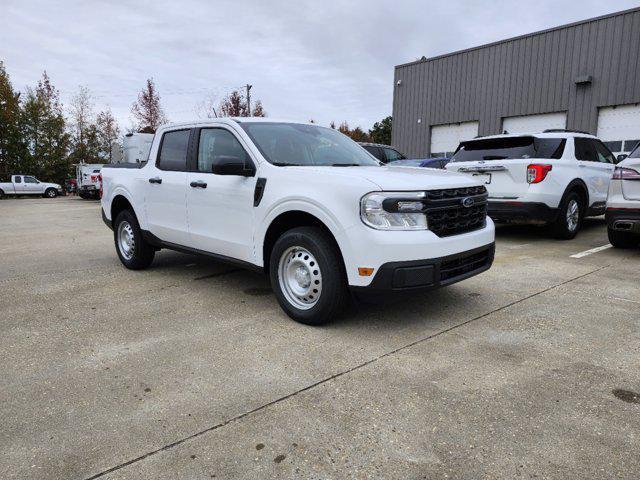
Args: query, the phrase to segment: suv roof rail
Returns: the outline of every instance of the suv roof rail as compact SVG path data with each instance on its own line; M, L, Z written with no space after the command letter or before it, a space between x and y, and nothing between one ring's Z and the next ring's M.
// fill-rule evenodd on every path
M591 133L584 131L580 130L568 129L547 129L542 132L543 133L579 133L581 134L592 135Z

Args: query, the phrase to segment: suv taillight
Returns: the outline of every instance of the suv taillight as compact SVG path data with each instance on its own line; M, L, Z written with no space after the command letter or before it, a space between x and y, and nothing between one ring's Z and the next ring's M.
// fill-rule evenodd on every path
M552 165L546 164L530 164L527 168L527 182L530 184L539 183L543 181L547 176L548 172L552 170Z
M640 180L640 172L630 168L616 167L613 174L612 178L620 180Z

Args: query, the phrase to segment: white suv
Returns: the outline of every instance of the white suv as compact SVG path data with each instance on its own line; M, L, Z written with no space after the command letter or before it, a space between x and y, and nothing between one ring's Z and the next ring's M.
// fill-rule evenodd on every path
M631 248L640 245L640 144L630 154L627 158L617 165L610 183L605 216L607 222L609 239L612 245L619 248Z
M563 130L546 130L542 133L530 134L510 134L482 137L461 143L448 165L447 170L469 173L485 184L489 194L488 213L496 223L530 223L551 224L556 238L569 239L575 237L585 216L602 215L605 210L608 186L615 167L615 157L599 139L587 133Z

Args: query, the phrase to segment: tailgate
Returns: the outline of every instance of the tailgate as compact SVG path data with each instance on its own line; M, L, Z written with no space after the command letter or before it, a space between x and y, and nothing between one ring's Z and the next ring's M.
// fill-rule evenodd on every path
M489 194L489 198L500 199L515 199L526 193L529 185L527 181L527 166L532 163L530 159L505 159L501 160L472 162L455 162L447 164L447 170L450 170L468 174L472 176L477 180L485 184Z
M640 180L632 179L622 179L622 186L623 198L630 200L640 200ZM629 168L634 170L640 172L640 158L635 158L633 159L628 159L620 166L624 168Z

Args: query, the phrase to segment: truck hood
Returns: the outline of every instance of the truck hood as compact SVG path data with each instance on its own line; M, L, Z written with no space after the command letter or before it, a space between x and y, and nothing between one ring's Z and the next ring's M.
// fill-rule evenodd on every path
M416 167L370 166L361 167L302 167L305 171L314 170L324 174L329 173L337 175L367 180L378 186L381 190L391 191L431 190L481 185L479 181L474 180L471 176L443 170Z

